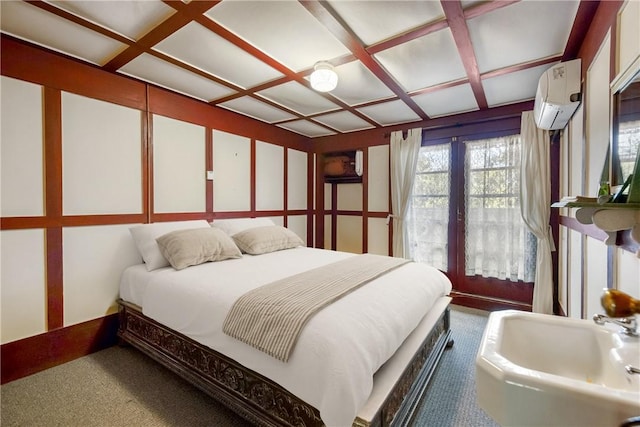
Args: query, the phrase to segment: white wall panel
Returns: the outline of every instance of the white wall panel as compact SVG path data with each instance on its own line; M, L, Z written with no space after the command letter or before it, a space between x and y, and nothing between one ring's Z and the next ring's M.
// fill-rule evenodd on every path
M284 208L284 147L258 141L256 141L256 210L280 210Z
M289 210L307 210L307 153L292 149L288 149L287 171L288 175L287 184L287 202Z
M389 145L373 146L368 149L368 211L389 212Z
M0 213L3 217L12 216L41 216L44 212L43 202L44 198L43 181L43 114L42 87L37 85L2 76L0 82L1 105L0 110L0 178L1 188Z
M341 210L363 211L363 185L360 183L351 183L349 184L341 184L337 185L337 209Z
M0 301L1 315L0 340L2 344L46 332L46 318L45 247L44 230L5 230L0 232L0 260L1 264L0 285L1 297Z
M367 252L370 253L382 255L389 255L389 227L386 223L386 219L380 218L368 218L368 239L367 243L368 247Z
M153 142L154 212L158 213L167 212L204 212L206 208L206 187L205 128L200 126L160 116L154 115L153 120Z
M307 244L307 219L306 215L298 215L294 216L289 216L287 219L287 227L298 235L303 241L306 246Z
M332 227L332 220L331 215L325 215L324 218L324 249L331 249L332 247L331 241Z
M567 317L582 319L583 294L582 289L583 263L582 265L583 243L585 237L580 233L572 230L568 230L568 266L567 264L568 272L567 284L568 288L568 308Z
M317 154L312 154L313 158L311 163L312 167L312 174L311 174L313 178L312 186L311 186L313 194L312 200L313 200L312 204L314 211L316 207L316 179L317 181L316 172L316 160Z
M589 319L595 314L604 312L600 300L603 291L607 286L607 247L603 242L593 238L587 237L585 243L585 291L586 295L585 302L585 318Z
M617 72L621 72L627 69L631 64L640 54L640 25L637 24L640 22L640 2L636 0L631 0L626 2L623 9L620 14L619 21L619 34L618 41L619 45L618 58L618 65Z
M248 138L213 130L213 157L214 179L213 183L214 191L214 211L249 211L251 206L251 144Z
M332 184L326 184L325 182L324 187L324 208L325 210L332 209Z
M342 251L356 253L362 253L362 217L358 216L337 215L337 237L336 248L338 251Z
M68 93L62 93L63 196L63 212L67 215L137 213L142 213L141 154L141 111Z
M640 259L632 252L617 248L616 251L616 270L614 287L632 296L637 299L640 299Z
M567 264L568 260L567 256L569 249L567 230L566 227L561 226L559 230L558 259L558 300L563 312L568 314L568 298L569 294L568 285L568 268Z
M141 263L141 259L129 231L130 225L113 225L107 226L70 227L63 229L64 258L63 267L64 293L64 325L68 326L107 315L117 311L116 302L119 292L119 282L122 271L128 266Z
M587 169L585 195L593 197L597 196L606 155L609 145L610 127L610 94L609 85L610 63L610 36L608 35L604 40L598 53L587 72L587 113L586 126L587 152L586 161Z
M584 131L584 111L582 103L574 115L570 125L570 134L568 154L569 158L567 168L569 169L567 173L568 177L568 193L560 196L571 195L585 195L584 182L585 171L584 160L584 144L582 135ZM569 211L574 214L575 209Z
M270 219L274 222L275 225L284 226L284 217L282 216L277 216L275 217L264 217Z

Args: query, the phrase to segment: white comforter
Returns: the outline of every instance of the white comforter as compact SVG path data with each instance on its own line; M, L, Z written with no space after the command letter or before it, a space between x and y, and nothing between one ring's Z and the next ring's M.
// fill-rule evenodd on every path
M141 306L145 315L227 356L273 380L319 410L324 423L329 426L349 426L371 392L374 373L396 350L438 298L450 293L451 285L447 278L436 269L419 263L411 263L390 272L353 292L322 310L307 323L288 362L284 363L224 334L222 324L234 301L247 291L281 278L348 257L354 254L301 247L294 249L200 265L177 271L169 267L148 272L143 264L131 267L123 273L120 288L120 297Z

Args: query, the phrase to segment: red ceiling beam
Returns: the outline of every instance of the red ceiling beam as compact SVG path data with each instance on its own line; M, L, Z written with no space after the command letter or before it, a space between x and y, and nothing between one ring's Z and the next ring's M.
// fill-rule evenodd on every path
M180 2L169 1L164 3L176 8L176 12L137 41L136 45L126 49L106 64L103 69L114 72L116 71L143 53L151 50L151 48L180 29L217 4L221 0L203 0L191 2L187 4Z
M395 80L367 51L359 39L331 6L327 2L312 1L300 1L301 4L341 42L350 50L352 54L380 80L399 98L404 101L422 120L429 118L415 102Z
M482 84L480 74L465 17L461 4L457 1L451 1L441 0L441 4L443 8L448 23L465 69L470 84L480 110L488 108L488 105Z
M481 78L486 79L500 76L544 65L548 64L552 64L562 60L562 55L556 55L549 57L515 65L502 68L494 70L484 73L482 73Z
M447 28L448 26L447 20L443 18L437 21L425 24L400 35L371 45L366 48L366 50L369 54L373 55L379 52L392 48L396 46L441 30Z
M501 0L499 1L490 1L482 2L477 5L472 6L464 10L465 19L471 19L510 5L518 2L521 0Z
M113 31L73 14L51 4L40 0L29 0L27 3L74 23L122 43L130 46L134 44L134 41Z
M593 20L599 5L599 1L581 1L579 5L569 38L565 47L565 50L562 57L562 61L567 61L577 58L578 53Z

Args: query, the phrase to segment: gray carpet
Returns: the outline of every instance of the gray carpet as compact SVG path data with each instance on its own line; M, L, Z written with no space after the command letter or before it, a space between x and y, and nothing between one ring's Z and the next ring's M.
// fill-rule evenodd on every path
M132 348L113 347L4 385L0 389L2 427L17 426L103 426L107 427L126 426L246 426L246 422L153 361ZM427 398L420 404L415 426L451 427L456 426L492 427L497 425L476 405L474 360L486 321L486 313L454 306L452 312L452 330L455 343L452 349L446 350L429 387Z

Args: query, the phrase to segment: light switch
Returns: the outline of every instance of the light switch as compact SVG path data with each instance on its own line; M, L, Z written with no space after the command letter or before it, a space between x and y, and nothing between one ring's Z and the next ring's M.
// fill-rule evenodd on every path
M214 178L214 171L207 171L206 175L206 179L212 181Z

